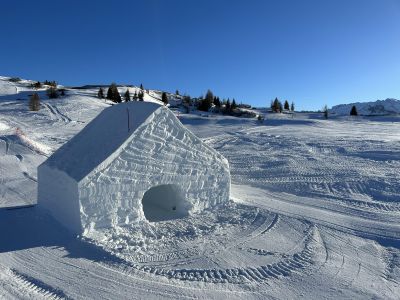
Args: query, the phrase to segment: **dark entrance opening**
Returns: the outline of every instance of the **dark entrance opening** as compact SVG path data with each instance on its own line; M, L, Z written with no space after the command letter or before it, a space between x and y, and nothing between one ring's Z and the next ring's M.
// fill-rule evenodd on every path
M184 198L181 191L177 185L168 184L166 185L161 185L153 187L146 192L143 197L142 202L143 211L145 216L148 221L153 222L170 220L184 217L188 215L188 203Z

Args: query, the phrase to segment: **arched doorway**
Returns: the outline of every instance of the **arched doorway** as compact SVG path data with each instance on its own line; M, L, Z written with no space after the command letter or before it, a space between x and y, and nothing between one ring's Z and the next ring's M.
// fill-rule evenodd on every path
M183 194L178 186L173 184L167 184L165 185L161 185L150 188L144 195L142 199L142 205L144 214L147 220L151 222L163 221L181 218L188 215L189 206L183 195Z

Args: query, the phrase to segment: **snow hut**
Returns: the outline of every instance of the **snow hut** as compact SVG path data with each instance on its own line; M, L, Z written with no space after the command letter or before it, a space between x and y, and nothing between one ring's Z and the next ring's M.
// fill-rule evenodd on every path
M230 191L230 175L228 162L223 156L205 144L183 125L168 108L155 103L145 102L128 102L112 106L104 110L80 132L38 167L38 205L47 210L62 224L74 233L87 233L93 230L143 221L159 221L173 219L197 212L228 200Z

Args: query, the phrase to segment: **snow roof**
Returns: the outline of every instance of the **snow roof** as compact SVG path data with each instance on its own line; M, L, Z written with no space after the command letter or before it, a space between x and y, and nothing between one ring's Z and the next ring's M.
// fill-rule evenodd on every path
M154 112L162 106L160 104L136 101L117 104L105 109L92 121L68 142L61 147L48 159L43 164L52 168L56 168L64 172L74 179L78 182L89 174L93 170L102 163L123 144L130 135ZM129 115L129 131L128 128L128 113Z

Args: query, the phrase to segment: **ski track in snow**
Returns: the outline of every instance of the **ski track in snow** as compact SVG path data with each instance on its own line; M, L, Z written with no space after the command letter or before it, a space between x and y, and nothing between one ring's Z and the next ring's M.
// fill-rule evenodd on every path
M268 116L264 124L251 120L212 115L208 117L181 114L181 121L210 146L218 150L229 160L232 178L232 202L187 218L104 232L101 238L90 240L71 236L53 219L35 207L16 209L0 210L0 298L36 299L119 298L185 298L231 299L300 298L350 298L355 299L376 298L397 299L400 292L400 204L398 196L400 189L400 148L399 121L349 120L322 120L319 116L310 114L296 115L292 120L283 115ZM40 91L42 109L35 114L27 110L27 95L32 92L22 83L9 84L5 78L0 80L0 207L32 205L36 200L36 167L47 158L31 145L42 145L53 151L68 140L109 104L95 98L98 89L68 90L64 98L47 100L44 91ZM26 143L15 134L17 127L31 143Z

